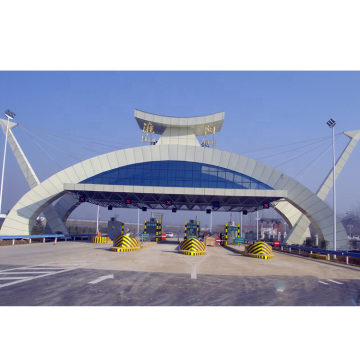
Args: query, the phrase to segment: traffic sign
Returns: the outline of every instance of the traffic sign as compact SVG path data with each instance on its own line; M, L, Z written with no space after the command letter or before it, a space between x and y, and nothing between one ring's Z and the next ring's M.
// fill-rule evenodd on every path
M221 239L220 238L216 238L216 241L219 245L221 243Z
M242 237L235 237L234 242L237 243L244 243L244 240L246 240Z
M149 233L140 233L140 237L142 237L143 239L147 239L151 236L150 235Z
M161 234L161 239L166 239L166 234Z
M279 246L280 244L280 243L277 239L274 243L275 246Z

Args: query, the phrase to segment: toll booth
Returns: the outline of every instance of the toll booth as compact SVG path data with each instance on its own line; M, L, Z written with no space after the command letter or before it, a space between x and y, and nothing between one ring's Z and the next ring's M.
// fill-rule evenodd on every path
M189 222L185 222L184 240L185 240L193 238L199 239L200 227L200 222L195 220L189 220Z
M230 222L225 224L225 233L223 237L224 242L222 243L227 244L233 244L236 237L240 237L240 224L239 224L236 226L234 222Z
M154 218L150 218L150 220L145 220L144 229L144 233L148 233L150 235L149 240L152 241L160 241L161 239L162 228L162 224L161 220L157 220Z
M108 220L107 232L107 236L112 240L116 239L119 235L124 235L124 221L117 221L115 217L112 217L109 222Z

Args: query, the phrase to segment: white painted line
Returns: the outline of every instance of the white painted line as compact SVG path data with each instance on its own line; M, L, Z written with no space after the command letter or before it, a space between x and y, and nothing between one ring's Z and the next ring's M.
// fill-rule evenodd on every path
M55 274L57 274L73 270L74 269L67 269L65 270L64 270L56 272L47 273L43 275L27 277L25 279L19 280L12 282L0 285L0 288L6 287L11 285L27 281L44 277Z
M194 266L191 270L191 279L197 279L196 270L196 269Z
M328 281L338 284L342 284L340 285L344 284L340 282L334 280L328 279Z
M34 271L36 272L30 271L19 271L15 272L8 272L5 274L17 274L15 275L22 274L50 274L59 272L57 271Z
M107 279L114 278L114 275L112 274L110 275L108 275L100 277L88 283L89 284L95 284L102 281Z
M329 285L330 284L320 281L318 282L321 283L325 285Z
M14 270L24 270L29 268L27 267L20 267L18 268L13 268L2 270L1 269L0 274L2 273L6 273Z
M14 280L25 279L29 277L0 277L0 280L12 280L16 279Z
M31 270L53 270L53 271L66 269L69 267L64 268L66 267L34 267L34 268L32 267L28 269Z

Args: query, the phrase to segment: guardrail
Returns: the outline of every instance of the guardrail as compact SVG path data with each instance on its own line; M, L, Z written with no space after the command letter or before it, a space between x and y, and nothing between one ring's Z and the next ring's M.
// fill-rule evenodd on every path
M346 258L346 264L350 263L348 261L349 257L358 258L360 258L360 253L351 252L347 251L339 251L329 250L318 248L307 247L296 245L291 245L284 243L280 243L279 247L280 247L282 251L284 248L288 248L290 253L291 253L293 249L299 251L299 253L302 251L306 251L310 253L310 254L315 253L325 254L327 255L327 259L330 260L330 255L334 255L343 256ZM274 242L267 242L267 243L273 245L271 246L275 247Z
M15 240L28 240L30 245L32 239L42 239L44 244L46 240L50 240L49 239L56 241L54 242L61 241L65 241L69 240L71 241L80 240L84 240L85 237L87 240L91 237L93 237L97 235L95 234L44 234L42 235L12 235L0 236L1 241L2 240L12 240L12 245L15 245ZM108 234L102 234L105 236Z

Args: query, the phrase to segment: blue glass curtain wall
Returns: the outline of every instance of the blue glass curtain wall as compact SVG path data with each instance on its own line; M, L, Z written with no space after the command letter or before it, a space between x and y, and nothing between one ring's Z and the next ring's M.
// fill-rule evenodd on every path
M89 178L81 182L85 184L124 185L153 186L213 188L244 189L251 189L272 190L272 188L265 184L245 175L220 167L200 163L180 161L155 161L151 162L138 163L107 171Z

